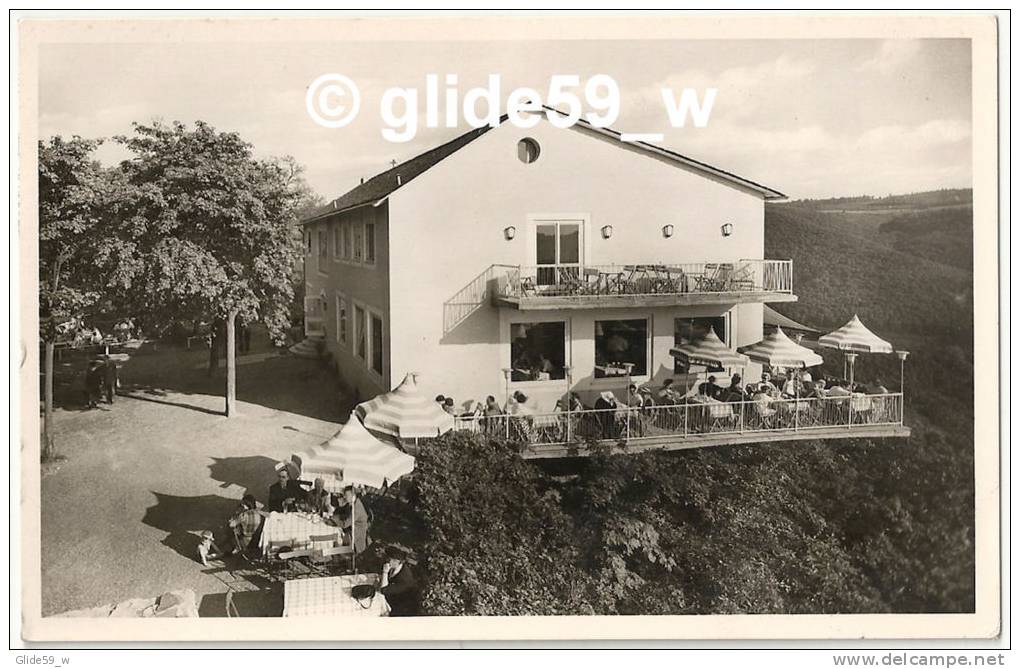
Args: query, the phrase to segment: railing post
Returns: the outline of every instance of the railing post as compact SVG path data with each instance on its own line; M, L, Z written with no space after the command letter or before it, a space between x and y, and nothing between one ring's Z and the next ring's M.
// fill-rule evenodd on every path
M746 400L741 400L740 404L739 427L739 432L744 433L744 428L745 420L744 415Z
M689 421L688 412L689 405L685 404L681 406L683 410L683 419L684 437L687 438L689 429L688 428Z

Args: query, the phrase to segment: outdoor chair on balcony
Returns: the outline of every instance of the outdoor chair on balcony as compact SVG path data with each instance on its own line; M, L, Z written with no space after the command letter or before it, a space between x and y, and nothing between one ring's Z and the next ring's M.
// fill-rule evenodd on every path
M776 410L770 407L768 400L763 399L761 400L755 400L750 403L751 413L748 423L751 428L760 430L765 429L773 429L775 422Z
M869 424L873 422L873 406L871 398L865 395L855 393L850 399L852 411L852 422L855 424Z

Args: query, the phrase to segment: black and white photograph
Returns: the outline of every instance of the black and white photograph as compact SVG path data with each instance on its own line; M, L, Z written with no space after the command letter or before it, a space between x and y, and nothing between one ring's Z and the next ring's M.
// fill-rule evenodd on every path
M278 639L995 637L1000 626L996 19L988 16L633 16L384 16L139 18L23 17L12 28L20 39L20 380L22 577L26 639Z

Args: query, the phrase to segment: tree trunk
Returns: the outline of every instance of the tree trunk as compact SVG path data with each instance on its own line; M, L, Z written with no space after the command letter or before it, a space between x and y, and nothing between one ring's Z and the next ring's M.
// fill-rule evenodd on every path
M232 309L228 315L226 323L226 389L225 415L230 418L236 414L236 356L235 325L238 312Z
M48 460L56 456L54 441L52 433L53 411L53 383L55 342L48 340L45 344L44 381L44 411L43 440L41 454L43 460Z

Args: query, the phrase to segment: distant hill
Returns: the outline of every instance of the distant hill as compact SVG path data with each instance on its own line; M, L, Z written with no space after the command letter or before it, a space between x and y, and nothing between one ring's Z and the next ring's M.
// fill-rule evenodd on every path
M799 321L823 328L840 325L855 312L874 329L920 335L947 335L955 338L969 335L972 325L972 213L968 205L944 209L941 204L866 217L860 224L844 212L825 211L834 200L771 204L766 207L765 243L766 257L794 259L794 289L800 299L796 304L782 305L781 312ZM885 201L945 202L928 193L879 199ZM970 198L956 191L937 191L941 194L959 194L964 199Z
M942 189L938 190L880 197L872 196L857 196L834 198L796 200L790 204L804 205L819 209L871 210L891 208L925 208L966 205L972 204L972 189Z

